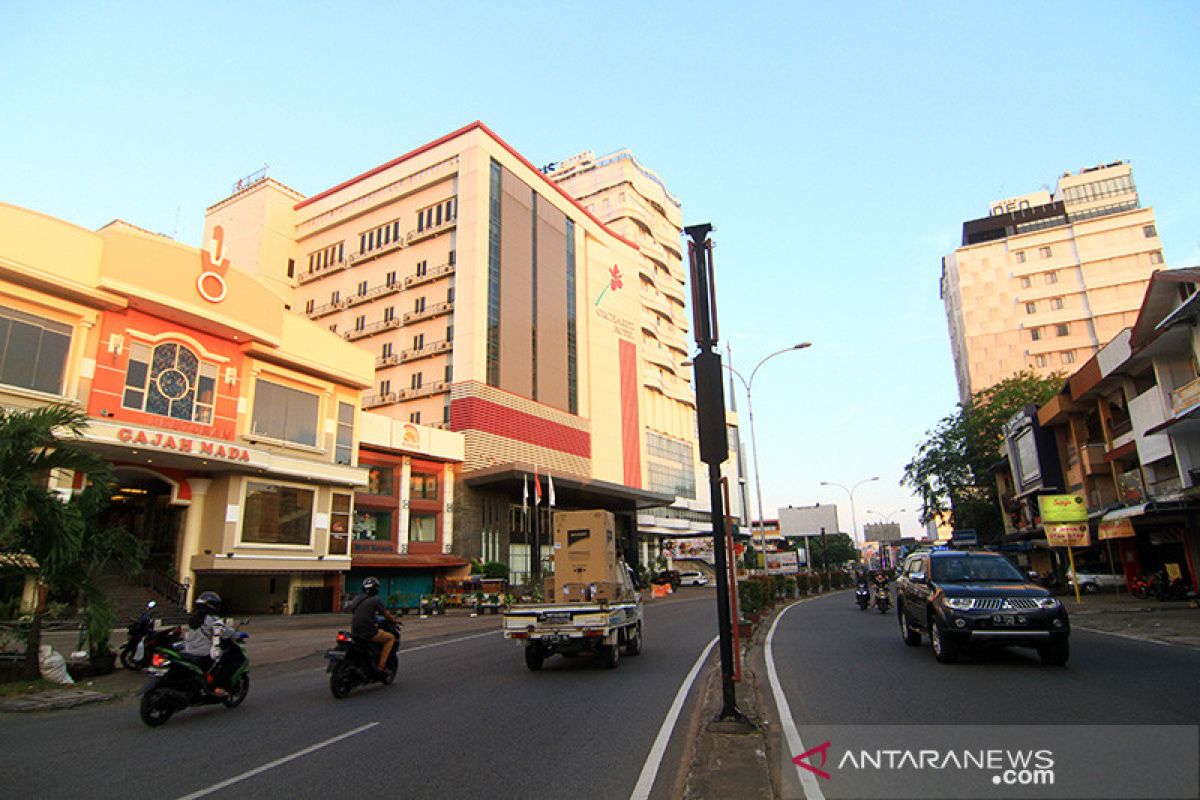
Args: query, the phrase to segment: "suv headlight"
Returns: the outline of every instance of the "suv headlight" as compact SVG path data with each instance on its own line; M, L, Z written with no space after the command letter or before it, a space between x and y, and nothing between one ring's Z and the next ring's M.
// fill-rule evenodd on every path
M1050 597L1038 599L1038 607L1044 609L1054 609L1060 607L1060 603L1056 598Z
M975 601L973 598L946 598L946 604L949 608L957 610L969 610L974 607Z

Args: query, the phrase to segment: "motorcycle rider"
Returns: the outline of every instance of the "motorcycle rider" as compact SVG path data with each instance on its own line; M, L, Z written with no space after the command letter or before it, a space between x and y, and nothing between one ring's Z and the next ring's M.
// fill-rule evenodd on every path
M362 582L363 593L350 603L349 610L353 613L351 631L353 636L370 641L381 646L377 669L380 674L386 672L386 663L396 643L396 637L387 631L381 630L376 620L377 615L382 616L392 624L399 627L399 622L388 610L378 595L380 583L376 577L367 577Z
M887 593L888 589L888 585L889 581L886 573L882 568L873 572L872 581L873 587L875 591L875 599L874 603L878 605L879 592Z
M186 659L202 667L212 677L211 693L219 697L228 696L228 679L240 664L241 652L237 647L220 650L220 657L213 659L214 645L219 638L232 638L235 632L225 627L219 615L221 598L215 591L205 591L197 597L185 631L182 654Z

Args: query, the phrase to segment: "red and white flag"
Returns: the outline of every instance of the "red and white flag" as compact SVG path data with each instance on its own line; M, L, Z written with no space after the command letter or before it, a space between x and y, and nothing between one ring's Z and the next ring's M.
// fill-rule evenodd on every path
M535 507L540 505L542 498L542 492L536 466L535 466L533 478L534 490L534 503Z
M547 476L548 490L548 506L552 509L555 505L555 492L552 477L548 472Z
M522 503L523 513L527 513L528 499L529 496L528 491L528 475L523 476L523 498Z

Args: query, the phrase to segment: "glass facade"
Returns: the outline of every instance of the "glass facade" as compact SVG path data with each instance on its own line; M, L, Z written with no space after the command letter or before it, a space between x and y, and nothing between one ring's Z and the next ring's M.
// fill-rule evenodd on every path
M247 486L241 539L243 543L258 544L281 544L306 546L311 544L312 517L314 494L311 490L276 484L249 482Z
M256 381L252 429L254 434L289 442L316 447L317 441L318 396L260 379Z
M578 414L578 373L577 340L576 283L575 224L569 217L566 221L566 245L567 251L566 272L567 332L568 411L573 414Z
M501 168L498 162L492 160L490 166L489 213L488 287L486 361L486 380L490 386L499 386L500 380L499 365L500 285L501 201Z
M0 383L53 394L61 394L67 355L72 331L69 326L6 308L0 308Z

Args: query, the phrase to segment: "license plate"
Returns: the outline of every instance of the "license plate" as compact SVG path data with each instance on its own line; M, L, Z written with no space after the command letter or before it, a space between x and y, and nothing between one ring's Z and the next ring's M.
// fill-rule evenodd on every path
M564 635L547 635L540 638L544 642L553 644L558 643L565 643L569 641L571 637Z
M543 615L543 621L547 624L569 624L572 616L570 612L551 612Z
M992 623L997 626L1021 626L1026 625L1028 620L1025 616L1020 615L992 614Z

